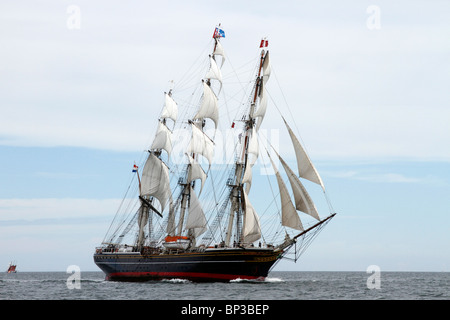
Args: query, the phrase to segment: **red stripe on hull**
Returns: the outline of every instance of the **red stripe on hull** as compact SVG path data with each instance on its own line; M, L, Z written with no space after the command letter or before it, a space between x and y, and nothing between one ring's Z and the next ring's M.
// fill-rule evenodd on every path
M260 280L264 280L264 277L259 277L244 275L223 274L209 273L183 272L119 272L115 273L111 273L106 276L106 280L114 280L115 278L122 279L127 278L130 280L137 280L140 278L156 279L175 278L198 280L212 279L221 280L236 280L234 279L253 280L257 279Z

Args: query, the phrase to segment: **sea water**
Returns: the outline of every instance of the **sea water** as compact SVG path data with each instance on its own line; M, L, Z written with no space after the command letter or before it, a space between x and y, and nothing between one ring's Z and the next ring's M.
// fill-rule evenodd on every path
M376 283L369 278L373 275L363 272L283 272L279 271L270 273L269 277L262 281L251 281L238 279L227 282L198 283L179 279L166 279L161 281L135 282L124 282L106 281L103 272L81 272L76 279L72 274L64 272L19 272L14 274L0 273L0 300L177 300L208 301L227 300L240 301L263 300L450 300L450 272L380 272Z

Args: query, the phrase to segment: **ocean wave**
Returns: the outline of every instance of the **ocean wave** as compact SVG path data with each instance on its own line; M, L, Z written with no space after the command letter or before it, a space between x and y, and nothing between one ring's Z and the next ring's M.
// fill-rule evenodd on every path
M265 277L267 278L249 279L243 279L239 278L231 280L230 279L230 283L283 283L286 281L282 279L274 277Z
M160 281L168 283L181 284L190 283L190 281L186 279L173 278L171 279L164 279Z

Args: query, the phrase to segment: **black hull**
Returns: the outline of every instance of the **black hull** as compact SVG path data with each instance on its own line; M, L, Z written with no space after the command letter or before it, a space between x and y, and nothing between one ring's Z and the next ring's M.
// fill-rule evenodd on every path
M176 278L194 281L228 281L236 279L264 279L274 265L281 257L282 251L251 248L253 249L218 249L202 252L190 252L171 254L164 254L142 255L138 253L96 253L93 260L106 275L106 280L123 281L142 281L168 279Z

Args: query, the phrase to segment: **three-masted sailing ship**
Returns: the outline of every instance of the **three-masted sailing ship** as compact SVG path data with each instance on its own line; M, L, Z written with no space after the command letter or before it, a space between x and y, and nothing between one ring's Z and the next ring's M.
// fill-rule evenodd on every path
M95 249L94 260L98 267L104 271L108 280L129 281L175 278L189 279L195 281L227 281L235 279L264 279L277 262L291 254L295 261L314 237L335 214L331 212L327 217L320 219L317 209L300 178L308 180L325 190L322 180L307 154L284 117L280 115L280 123L284 123L291 139L297 162L297 174L267 141L264 153L259 133L267 110L269 97L267 83L271 74L271 68L267 40L263 38L245 102L234 118L228 117L227 126L231 134L227 135L226 144L232 141L233 154L230 160L218 170L214 170L214 153L217 142L217 130L223 110L219 105L219 98L226 84L222 75L222 67L226 56L221 41L226 35L220 26L215 29L212 39L212 53L206 56L203 77L197 80L194 91L199 93L190 95L190 100L181 97L177 103L175 87L164 94L164 104L157 125L156 134L144 159L145 165L134 165L130 185L135 187L136 196L130 198L126 195L101 245ZM278 194L267 187L266 192L255 195L259 206L252 205L250 191L253 179L252 169L262 154L270 160L279 189ZM173 136L177 130L188 134L186 146L181 146L184 161L173 161ZM313 222L304 227L298 212L307 214ZM274 162L281 163L291 188L287 184ZM266 209L262 214L258 214L255 207Z

